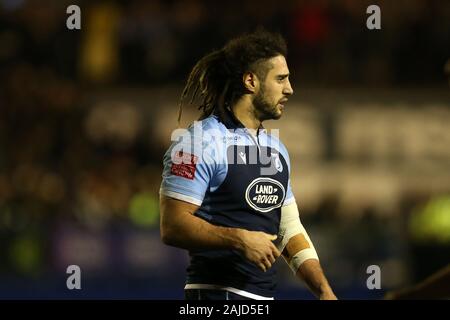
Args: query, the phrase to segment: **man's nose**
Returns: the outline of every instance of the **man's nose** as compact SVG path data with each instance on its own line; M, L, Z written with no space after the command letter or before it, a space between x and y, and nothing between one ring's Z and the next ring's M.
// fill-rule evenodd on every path
M287 81L287 83L283 91L283 94L287 95L291 95L293 94L293 90L291 85L289 81Z

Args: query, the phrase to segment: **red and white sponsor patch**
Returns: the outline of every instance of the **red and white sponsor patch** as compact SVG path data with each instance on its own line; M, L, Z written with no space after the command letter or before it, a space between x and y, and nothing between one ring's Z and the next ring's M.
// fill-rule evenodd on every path
M174 156L172 160L171 173L178 176L193 180L194 179L198 157L194 155L180 151L179 151L174 154Z

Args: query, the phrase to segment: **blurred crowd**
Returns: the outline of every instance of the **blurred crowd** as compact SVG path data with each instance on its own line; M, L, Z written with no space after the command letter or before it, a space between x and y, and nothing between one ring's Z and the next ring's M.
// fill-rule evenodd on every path
M289 58L296 80L306 84L325 85L362 85L377 84L382 86L414 84L421 85L442 84L444 65L450 53L448 48L450 11L447 1L434 0L425 2L420 0L403 1L356 1L352 0L332 1L289 0L278 2L267 0L234 2L230 1L215 2L198 0L176 1L153 0L149 1L66 1L2 0L0 4L1 48L0 63L15 66L25 64L33 69L33 73L42 77L45 69L62 77L104 83L119 83L127 85L147 85L183 81L195 61L205 53L224 44L227 39L240 33L253 30L259 25L282 33L287 38L290 52ZM66 7L70 4L78 4L81 9L81 31L69 31L66 27ZM366 26L367 6L377 4L381 9L381 30L368 30Z
M164 125L154 116L161 104L137 103L128 97L101 99L102 93L133 88L147 92L155 90L155 95L175 103L178 96L165 97L161 88L181 86L193 64L205 53L221 46L231 37L260 25L282 33L287 38L292 81L303 87L443 87L447 85L443 67L450 56L450 6L448 1L403 0L399 1L292 1L174 1L70 1L0 0L0 249L0 274L34 275L39 270L49 271L53 266L49 263L52 247L50 234L61 225L69 223L100 232L116 224L158 232L158 191L162 166L161 159L170 137L160 140L158 128ZM367 223L363 220L350 224L333 216L333 199L321 199L311 223L324 227L321 231L342 239L342 246L352 247L363 257L367 250L380 250L378 258L399 254L403 247L401 243L390 251L383 246L370 247L370 234L385 243L400 237L395 230L388 239L378 221ZM379 4L382 14L382 30L369 31L366 27L366 7L371 4ZM77 3L81 9L81 30L67 30L66 25L66 6ZM359 229L360 243L341 237L344 231L354 232ZM342 223L342 229L328 229L330 218ZM334 245L328 246L324 238L323 246L327 252L338 252ZM347 275L357 271L348 266ZM337 280L340 270L332 270ZM373 217L368 207L367 220ZM365 230L363 225L375 227Z

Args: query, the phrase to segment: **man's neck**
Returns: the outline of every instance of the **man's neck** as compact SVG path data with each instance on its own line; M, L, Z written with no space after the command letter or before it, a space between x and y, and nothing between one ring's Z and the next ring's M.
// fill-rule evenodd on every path
M261 126L262 122L258 119L256 117L254 113L254 109L252 103L247 99L239 99L232 107L231 109L234 115L245 127L251 131L255 131Z

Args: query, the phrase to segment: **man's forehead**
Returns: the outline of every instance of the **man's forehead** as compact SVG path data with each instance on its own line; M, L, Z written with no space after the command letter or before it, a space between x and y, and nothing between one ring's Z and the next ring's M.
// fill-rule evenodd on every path
M272 65L272 67L269 71L270 74L287 74L290 72L289 71L285 57L281 55L269 59L269 61Z

